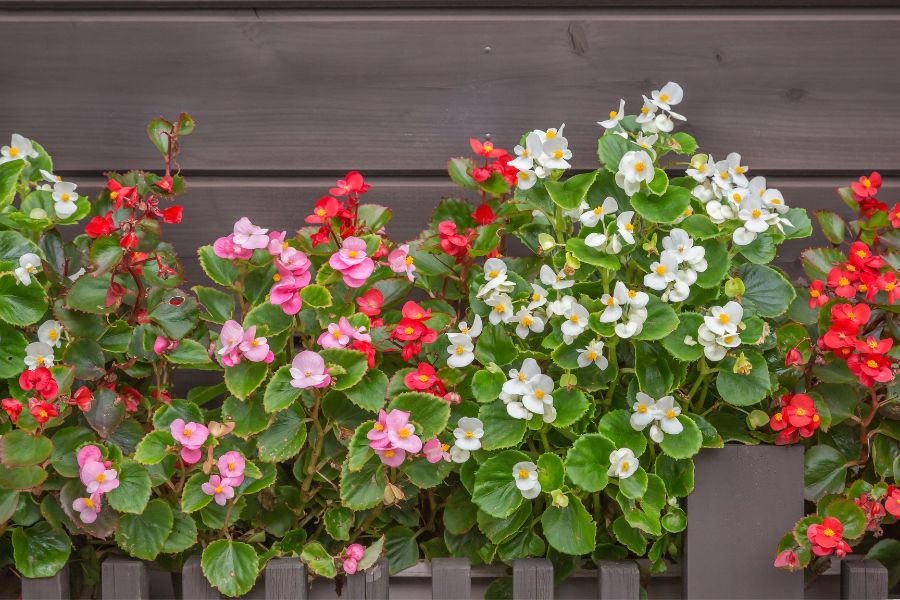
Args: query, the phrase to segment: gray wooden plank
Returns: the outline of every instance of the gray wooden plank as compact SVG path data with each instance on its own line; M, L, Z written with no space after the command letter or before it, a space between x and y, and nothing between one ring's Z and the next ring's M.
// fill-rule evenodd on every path
M468 600L471 596L471 568L468 559L462 558L436 558L431 561L432 573L432 600Z
M201 567L201 559L200 555L193 555L187 559L182 570L182 594L184 599L199 600L219 600L221 597L218 591L211 586L203 574Z
M390 597L389 588L389 575L387 558L382 557L370 568L347 577L347 594L348 600L386 600Z
M0 131L25 133L51 148L58 163L80 171L159 166L153 149L142 138L143 124L154 116L187 110L197 118L198 130L185 145L183 163L206 171L308 174L355 168L385 172L439 171L449 156L468 153L467 137L491 134L499 144L509 146L527 129L566 123L577 168L594 166L598 118L623 97L634 110L641 94L671 79L683 84L687 94L679 108L689 119L687 126L717 157L737 149L753 168L827 172L834 169L900 168L893 131L876 118L847 118L849 106L854 115L890 114L900 90L900 76L891 59L900 54L900 12L885 9L868 11L748 9L724 13L712 9L501 11L274 11L237 9L219 12L8 12L0 14L0 54L24 58L5 65L5 77L16 84L5 89ZM864 45L846 31L866 31ZM66 93L49 93L47 80ZM166 44L159 44L159 30L166 30Z
M50 9L112 9L119 10L233 8L293 8L308 9L359 8L403 8L418 9L435 7L446 8L446 0L0 0L0 9L21 10ZM703 7L732 9L765 7L784 8L863 8L896 7L895 0L730 0L594 0L556 0L552 8L692 8ZM507 8L547 8L546 0L455 0L453 8L466 8L470 7L486 9Z
M150 587L147 567L143 561L113 556L105 560L102 565L101 577L102 600L146 600L150 598Z
M868 559L855 559L847 558L841 562L841 599L846 600L883 600L888 598L888 571L879 561Z
M279 558L270 560L267 564L264 572L265 594L265 600L306 600L308 596L307 567L303 562L296 558Z
M597 598L601 600L637 600L640 595L640 570L636 562L628 560L618 561L603 560L597 562L598 592Z
M536 558L517 559L513 563L513 597L517 600L552 600L554 596L553 564L547 559Z
M683 584L685 598L698 599L710 598L799 599L804 598L802 572L791 573L773 568L774 550L782 537L804 514L803 485L803 448L799 446L747 446L730 444L721 449L704 449L695 459L695 489L686 501L689 526L685 534ZM740 543L735 542L735 527L740 530Z
M21 581L22 588L22 592L21 596L22 600L66 600L71 597L70 586L70 575L69 566L67 563L58 573L50 577L38 578L29 578L23 577Z

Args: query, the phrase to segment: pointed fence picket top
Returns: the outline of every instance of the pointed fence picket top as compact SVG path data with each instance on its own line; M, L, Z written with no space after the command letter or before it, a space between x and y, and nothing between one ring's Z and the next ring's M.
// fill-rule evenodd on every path
M67 563L59 572L52 576L48 577L29 579L31 578L22 578L22 600L67 600L71 596L70 587L70 575L69 566Z
M102 600L150 600L150 585L148 571L145 563L141 561L119 557L110 557L103 562L101 570L101 582Z

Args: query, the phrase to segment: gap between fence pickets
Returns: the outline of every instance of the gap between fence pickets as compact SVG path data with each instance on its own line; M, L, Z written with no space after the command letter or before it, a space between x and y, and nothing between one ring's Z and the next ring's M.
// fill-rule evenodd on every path
M388 600L390 579L432 579L432 599L439 600L462 599L471 597L471 579L490 579L512 575L515 599L520 600L551 600L553 596L553 567L548 559L522 559L513 561L512 569L506 565L481 565L472 567L466 558L438 558L431 563L424 561L389 577L387 558L382 558L371 568L348 577L345 597L349 600ZM888 571L878 561L850 555L843 560L832 559L830 566L821 576L841 576L841 598L851 600L884 600L888 598ZM642 572L648 572L649 566L647 559L616 561L599 561L597 569L578 568L568 576L576 579L597 578L597 598L638 599ZM123 557L112 557L103 562L101 586L103 600L150 600L151 594L147 563ZM306 565L296 558L271 559L261 576L264 598L271 600L287 598L307 600L309 591ZM22 600L63 600L71 597L69 583L69 565L50 578L22 579ZM200 557L195 555L187 560L182 572L182 598L218 600L221 596L207 581L200 566ZM680 565L669 565L666 572L651 576L655 578L677 578L681 576Z

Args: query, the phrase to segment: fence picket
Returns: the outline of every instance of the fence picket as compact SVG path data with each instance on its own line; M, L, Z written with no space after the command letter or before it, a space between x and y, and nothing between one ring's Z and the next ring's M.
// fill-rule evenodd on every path
M597 561L598 593L597 598L601 600L638 600L640 592L640 570L637 564L632 560L614 561Z
M67 563L57 574L49 577L37 578L22 578L22 600L65 600L71 597L70 589L69 566Z
M307 600L308 596L307 571L306 565L297 558L280 558L269 560L265 568L264 575L265 596L266 600Z
M211 587L211 586L202 572L201 565L201 557L197 554L187 559L182 570L182 597L186 599L197 600L219 600L221 597L217 590Z
M432 600L468 600L471 596L471 570L469 561L464 558L434 558L432 562Z
M513 597L517 600L553 600L554 594L553 565L548 559L530 558L515 560L513 564Z
M888 571L879 561L868 559L844 559L841 564L841 600L884 600L888 598Z
M370 568L347 577L347 591L349 600L387 600L389 596L389 576L387 559L382 557Z
M145 562L119 557L110 557L103 562L101 573L102 600L146 600L150 598L150 591L148 571Z

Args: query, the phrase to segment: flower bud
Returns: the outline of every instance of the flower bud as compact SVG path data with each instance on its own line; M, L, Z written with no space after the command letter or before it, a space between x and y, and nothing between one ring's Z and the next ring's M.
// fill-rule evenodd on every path
M538 237L540 248L546 252L552 249L556 246L556 242L554 238L550 235L545 233L541 233Z
M569 499L559 488L550 492L551 497L553 506L559 508L566 508L569 504Z
M750 374L752 370L752 365L743 352L742 351L735 363L733 370L734 374L746 375Z
M571 373L564 373L560 378L560 386L568 388L577 385L577 378L575 374Z
M769 415L762 410L756 409L749 414L746 419L748 426L752 429L758 429L768 424L770 420Z
M743 295L745 291L745 287L743 281L738 277L733 277L728 279L725 284L724 289L726 296L730 298L738 297Z
M581 261L571 254L567 252L565 265L563 270L567 276L573 275L577 269L581 266Z
M447 402L452 405L457 405L461 403L461 397L459 393L453 392L448 392L443 396L443 400Z
M40 208L33 208L29 214L29 218L38 220L43 219L48 219L48 214L44 209Z

